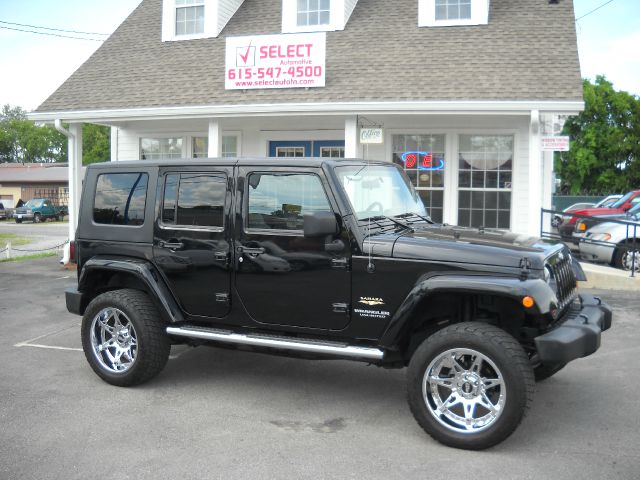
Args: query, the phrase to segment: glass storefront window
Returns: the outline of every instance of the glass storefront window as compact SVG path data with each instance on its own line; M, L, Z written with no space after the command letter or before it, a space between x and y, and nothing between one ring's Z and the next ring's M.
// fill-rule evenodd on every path
M183 138L141 138L140 143L140 158L144 160L180 159L183 155L182 152Z
M392 135L393 161L403 168L421 197L432 219L440 224L443 220L444 186L445 152L445 134L427 135Z
M459 172L458 225L465 226L510 229L512 178L513 152L513 135L459 135Z
M238 137L234 135L225 136L222 137L222 157L238 157ZM193 158L204 158L208 157L208 137L193 137L192 142L192 154Z

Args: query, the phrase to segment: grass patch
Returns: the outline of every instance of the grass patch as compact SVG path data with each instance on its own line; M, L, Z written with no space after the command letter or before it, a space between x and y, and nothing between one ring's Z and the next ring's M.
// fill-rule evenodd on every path
M55 252L43 252L45 253L40 253L28 255L23 256L13 257L9 259L5 258L0 258L0 263L20 261L24 261L41 258L49 257L59 255ZM6 254L4 252L0 255Z
M26 245L30 243L29 239L18 235L13 233L0 233L0 248L4 248L5 245L10 242L14 246L21 246Z

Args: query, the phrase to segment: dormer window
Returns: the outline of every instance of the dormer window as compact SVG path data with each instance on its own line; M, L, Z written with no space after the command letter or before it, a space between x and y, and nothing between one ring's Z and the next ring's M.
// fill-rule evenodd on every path
M183 35L189 35L202 34L204 31L204 25L205 11L204 0L175 0L176 8L176 19L175 32L176 36Z
M435 21L448 20L452 20L471 19L471 0L435 0Z
M482 25L488 23L489 5L489 0L419 0L419 26L459 26Z
M357 3L357 0L282 0L282 33L289 33L316 32L344 30L347 23Z
M329 25L330 23L330 0L297 0L297 25L300 27L306 26Z

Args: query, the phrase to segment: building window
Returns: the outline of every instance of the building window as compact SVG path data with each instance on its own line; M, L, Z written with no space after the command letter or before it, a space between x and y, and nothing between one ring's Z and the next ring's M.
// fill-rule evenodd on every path
M222 146L221 157L238 157L238 147L239 143L237 135L222 135ZM193 137L192 142L192 154L193 158L204 158L208 157L208 137Z
M175 19L176 17L175 32L176 36L185 35L191 35L202 34L204 31L204 0L175 0L176 10Z
M489 0L419 0L418 26L460 26L483 25L488 24L489 14Z
M435 222L441 223L443 219L444 186L445 150L445 134L437 135L393 135L392 139L393 151L393 161L403 168L421 197L425 206L428 210L431 217Z
M143 160L179 159L183 157L182 148L183 142L183 138L141 138L140 157Z
M471 19L471 0L435 0L435 20L446 20Z
M510 229L513 153L513 135L460 135L459 139L458 224L462 226L481 227Z
M325 158L345 158L345 147L339 146L324 146L320 148L320 157Z
M305 151L304 147L276 147L276 157L305 157Z
M330 21L330 0L297 0L297 26L306 26L329 25Z

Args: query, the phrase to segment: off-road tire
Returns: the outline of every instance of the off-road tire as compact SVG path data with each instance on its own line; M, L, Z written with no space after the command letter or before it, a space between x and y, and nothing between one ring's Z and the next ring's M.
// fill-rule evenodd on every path
M521 422L530 406L535 388L534 375L527 355L519 343L509 334L494 326L478 322L465 322L444 328L426 339L416 350L410 361L407 374L407 389L409 406L418 424L434 439L448 446L472 450L481 450L493 446L507 438ZM442 424L432 412L433 408L428 406L422 388L424 376L430 364L444 353L453 349L469 349L477 352L494 363L502 375L506 396L505 402L500 415L480 431L463 432Z
M554 375L559 371L567 365L565 364L559 364L561 365L552 366L540 365L534 368L534 376L536 382L542 381Z
M94 372L107 383L118 386L131 386L141 384L153 378L160 373L166 364L170 353L170 341L165 331L165 326L155 306L147 295L140 291L129 289L124 289L107 292L100 295L91 301L86 310L82 320L81 333L83 349L87 360ZM92 346L91 333L92 323L96 315L106 308L116 308L124 313L135 329L137 340L137 353L135 361L128 370L121 372L113 372L104 367L96 357Z

